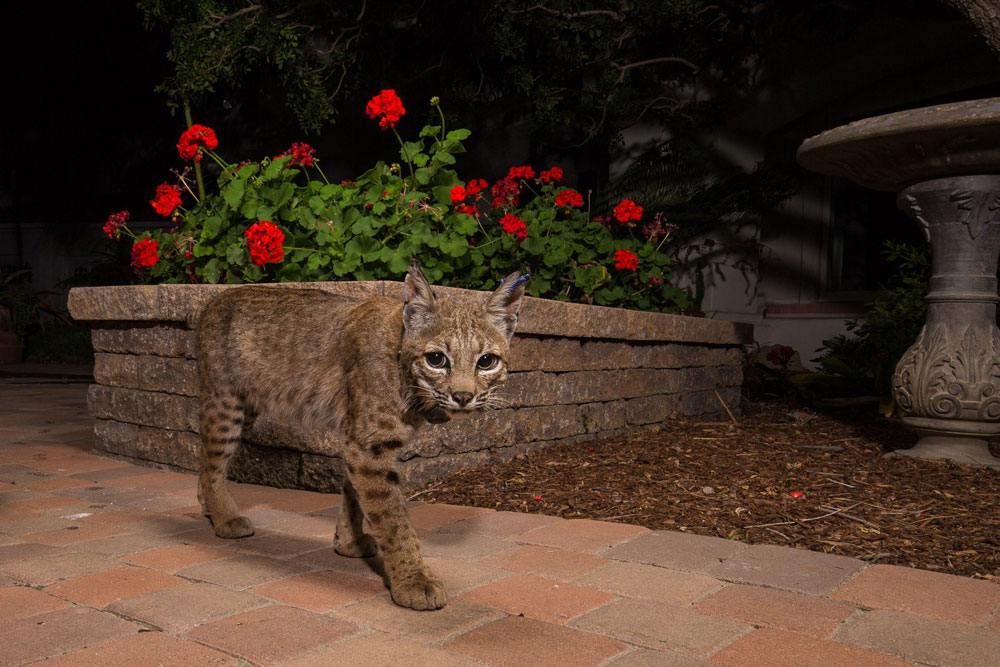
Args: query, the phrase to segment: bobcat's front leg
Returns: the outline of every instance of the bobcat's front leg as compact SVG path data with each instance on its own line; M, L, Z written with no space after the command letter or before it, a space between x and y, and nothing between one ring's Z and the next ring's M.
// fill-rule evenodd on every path
M407 515L394 462L396 450L403 445L398 441L385 441L376 443L364 449L356 443L346 458L349 482L356 491L361 508L371 524L375 540L382 554L393 600L398 605L420 610L439 609L447 603L447 597L443 584L430 571L423 561L419 542Z

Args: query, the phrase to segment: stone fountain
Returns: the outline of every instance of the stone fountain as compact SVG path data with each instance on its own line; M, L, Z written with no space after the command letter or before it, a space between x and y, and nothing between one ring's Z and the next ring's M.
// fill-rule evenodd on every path
M933 274L929 285L927 318L920 335L898 363L892 381L895 400L905 423L921 436L915 447L894 454L1000 467L1000 459L990 454L987 440L1000 434L1000 331L996 325L998 253L1000 249L1000 97L904 111L865 119L829 130L804 141L797 153L799 163L810 170L851 179L862 186L897 193L897 205L920 224L931 245Z

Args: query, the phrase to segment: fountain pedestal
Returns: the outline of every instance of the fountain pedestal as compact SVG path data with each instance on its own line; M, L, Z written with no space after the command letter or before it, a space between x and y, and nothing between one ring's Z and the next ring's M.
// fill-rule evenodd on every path
M905 423L921 436L915 447L894 454L1000 467L1000 459L990 454L987 440L1000 434L1000 330L996 325L998 255L1000 251L1000 97L914 110L866 119L831 130L804 141L798 152L799 163L814 171L849 178L864 186L898 193L897 204L920 224L931 244L933 272L930 285L926 323L917 339L900 360L892 380L894 397Z

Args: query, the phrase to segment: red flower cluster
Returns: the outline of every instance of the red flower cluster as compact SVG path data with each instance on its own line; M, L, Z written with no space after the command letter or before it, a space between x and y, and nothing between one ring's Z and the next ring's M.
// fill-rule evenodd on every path
M466 187L468 194L473 195L473 196L486 189L488 186L487 182L483 179L474 179L468 183Z
M161 215L169 217L182 202L181 197L181 191L179 187L167 183L163 183L156 188L155 198L150 202L155 211Z
M523 165L525 166L511 167L507 175L506 179L515 181L521 179L529 180L535 177L535 171L531 166Z
M477 216L478 212L475 206L465 205L456 207L456 212L460 214L464 214L472 216Z
M278 158L291 155L292 159L288 162L287 166L291 167L300 165L310 167L314 165L315 161L315 148L305 143L293 142L290 148L276 157Z
M193 158L196 162L201 160L200 151L202 147L207 148L211 150L217 147L218 143L215 133L211 128L201 125L195 124L183 132L177 144L178 153L183 160L188 161Z
M641 219L643 212L643 208L630 199L623 199L613 210L614 217L619 221L625 223L637 221Z
M651 243L657 243L660 239L664 238L677 229L676 225L665 222L663 213L656 213L653 220L644 224L641 231L643 236Z
M158 242L150 238L145 238L134 242L131 254L131 262L133 267L137 270L154 266L159 260L158 250L159 246Z
M662 277L658 275L651 275L649 278L649 282L650 286L654 287L658 287L662 286L663 282Z
M558 166L542 171L539 176L542 183L557 182L561 181L563 177L563 170Z
M614 255L615 268L619 270L627 270L636 271L638 266L638 257L630 251L625 249L617 249Z
M583 202L582 194L571 189L567 189L557 193L555 200L555 205L558 207L577 207L582 206Z
M103 228L104 233L110 238L118 238L121 227L125 226L130 219L130 214L128 210L124 210L119 212L110 214Z
M369 101L366 108L367 115L372 119L378 119L380 127L384 130L388 127L394 127L396 122L407 112L393 89L386 89Z
M518 241L522 241L529 235L524 221L511 214L507 214L500 219L499 223L506 233L515 235Z
M794 349L790 346L785 345L775 348L768 352L766 359L773 364L783 366L790 362L795 353Z
M520 189L517 181L509 178L498 180L492 187L492 192L494 197L493 204L494 208L516 207L519 203Z
M465 187L458 185L452 188L450 192L450 197L453 204L456 204L466 199L468 193Z
M270 262L280 262L283 258L283 249L284 233L270 221L265 220L252 225L244 232L247 242L252 262L259 267Z

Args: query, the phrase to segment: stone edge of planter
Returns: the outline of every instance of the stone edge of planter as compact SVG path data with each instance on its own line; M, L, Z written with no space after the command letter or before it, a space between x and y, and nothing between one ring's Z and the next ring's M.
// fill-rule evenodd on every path
M749 324L668 314L571 303L527 297L523 303L518 324L518 333L525 334L646 341L694 342L718 345L750 344L753 337L753 326ZM70 313L75 320L104 321L108 320L182 322L221 291L240 287L236 285L141 285L137 286L83 287L71 289L68 302ZM266 287L317 289L330 293L360 300L374 296L402 297L403 283L390 281L348 282L272 283ZM485 297L485 292L437 286L433 288L439 298L465 300Z

